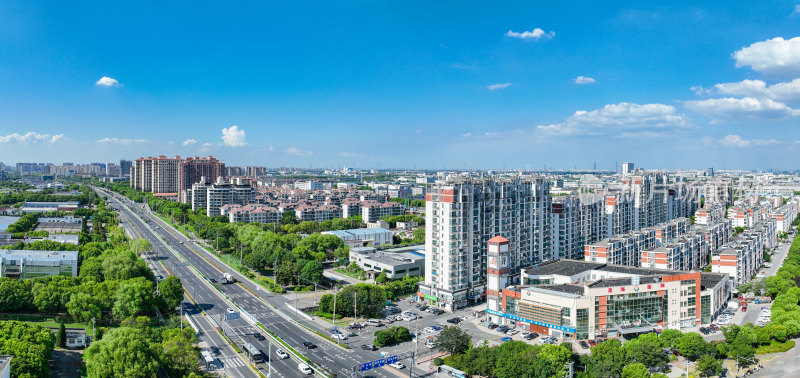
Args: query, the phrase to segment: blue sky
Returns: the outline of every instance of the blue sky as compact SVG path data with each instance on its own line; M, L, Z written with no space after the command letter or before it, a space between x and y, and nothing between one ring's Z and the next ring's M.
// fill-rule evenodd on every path
M136 2L126 6L110 2L0 1L0 161L104 162L150 155L215 155L231 165L297 166L301 167L532 168L614 167L615 162L630 161L649 168L694 168L795 169L800 145L800 1L752 2L614 2L616 7L586 1L552 5L529 2L333 1L305 2L237 2L236 6L215 2Z

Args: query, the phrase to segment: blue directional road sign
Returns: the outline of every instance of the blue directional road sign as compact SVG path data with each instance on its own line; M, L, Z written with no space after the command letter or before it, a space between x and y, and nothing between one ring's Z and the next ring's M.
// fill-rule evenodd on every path
M387 364L392 364L397 362L398 360L398 356L395 355L387 358L386 361Z
M382 359L374 361L373 362L373 367L376 368L381 367L385 365L386 365L386 359Z
M361 363L361 371L365 371L369 370L373 368L373 363L371 362Z

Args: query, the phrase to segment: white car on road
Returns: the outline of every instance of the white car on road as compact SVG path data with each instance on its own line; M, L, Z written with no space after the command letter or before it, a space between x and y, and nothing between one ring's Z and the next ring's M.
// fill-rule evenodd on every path
M405 365L401 363L397 362L390 364L390 366L397 369L401 369L405 368Z

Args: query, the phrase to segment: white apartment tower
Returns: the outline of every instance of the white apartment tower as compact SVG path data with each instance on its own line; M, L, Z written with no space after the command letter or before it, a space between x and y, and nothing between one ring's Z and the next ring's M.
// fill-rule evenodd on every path
M487 270L486 245L491 237L501 236L507 239L512 247L508 255L509 267L516 273L520 267L532 265L552 259L550 213L551 205L549 182L541 178L525 176L497 178L477 178L465 176L453 176L434 186L427 195L426 218L426 279L420 283L418 295L443 308L450 310L457 309L482 300L486 296ZM513 283L519 281L519 276L513 276L508 279Z

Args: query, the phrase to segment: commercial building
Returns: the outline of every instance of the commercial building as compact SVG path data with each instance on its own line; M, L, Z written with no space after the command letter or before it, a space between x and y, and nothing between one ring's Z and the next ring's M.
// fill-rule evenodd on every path
M354 262L369 274L375 276L382 272L386 272L387 277L391 279L397 279L406 276L419 276L423 274L424 266L424 256L413 252L391 252L379 251L373 247L356 247L350 249L349 262Z
M392 245L393 241L392 234L390 230L379 228L366 228L362 229L357 229L330 231L321 232L324 235L333 235L342 239L347 246L352 248L359 247L363 247L368 245L375 246Z
M486 311L490 322L553 336L576 340L603 337L614 337L639 334L665 328L680 329L710 323L713 317L723 311L732 291L730 280L725 274L677 271L640 268L562 259L522 269L523 284L503 287L492 293ZM495 243L498 265L489 264L490 283L503 275L504 268L500 262L509 248L502 248L503 242ZM493 245L489 244L491 256Z
M0 277L20 278L21 279L45 276L62 275L69 275L76 277L78 273L78 251L50 251L28 250L6 250L0 249Z
M120 174L123 176L128 176L131 174L132 162L132 161L122 159L124 160L120 160L119 164L120 170Z
M297 181L294 185L295 189L304 190L322 190L323 188L323 184L319 182L315 181Z

